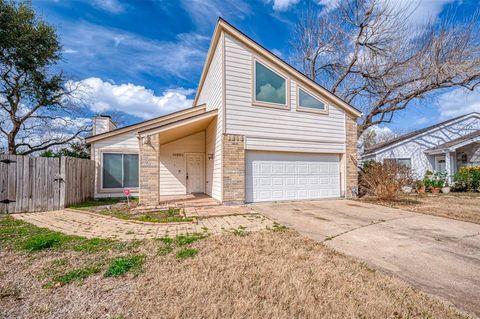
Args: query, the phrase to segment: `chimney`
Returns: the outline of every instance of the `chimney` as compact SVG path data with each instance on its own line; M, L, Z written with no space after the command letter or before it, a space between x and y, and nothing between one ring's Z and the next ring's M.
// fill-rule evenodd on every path
M103 133L108 132L117 128L115 124L109 115L98 115L93 118L93 135L95 135Z

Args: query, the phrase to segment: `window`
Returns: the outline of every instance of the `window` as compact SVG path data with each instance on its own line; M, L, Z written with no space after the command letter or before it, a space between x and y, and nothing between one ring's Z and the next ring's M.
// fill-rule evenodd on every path
M255 101L276 104L286 105L286 79L276 73L262 64L255 60Z
M303 89L299 88L299 106L303 108L310 108L323 111L327 108L326 107L325 103L319 100L310 94L303 90Z
M136 154L103 153L103 188L115 188L134 187L138 187L139 174L138 155Z
M409 158L402 158L400 159L396 159L397 164L403 166L408 167L406 168L411 168L411 159Z
M396 163L401 166L404 166L408 168L411 168L411 159L409 158L398 158L394 159L385 159L384 162L389 162L391 161Z

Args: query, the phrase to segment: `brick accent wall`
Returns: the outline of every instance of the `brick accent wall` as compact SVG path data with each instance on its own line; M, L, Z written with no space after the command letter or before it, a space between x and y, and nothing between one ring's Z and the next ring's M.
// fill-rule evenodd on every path
M145 143L141 138L139 141L140 146L139 167L139 197L140 203L148 205L157 205L159 201L159 150L160 146L158 134L150 136L149 142Z
M346 118L346 182L346 193L345 195L348 199L353 197L352 191L352 187L356 187L358 192L358 182L357 159L357 126L356 119L352 118L347 115Z
M245 138L241 135L229 135L225 134L223 137L223 163L222 161L223 169L223 202L230 203L243 203L245 200L245 146Z

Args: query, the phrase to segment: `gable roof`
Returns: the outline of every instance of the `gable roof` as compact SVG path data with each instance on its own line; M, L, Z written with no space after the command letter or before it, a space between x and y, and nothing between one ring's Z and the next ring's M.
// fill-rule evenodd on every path
M461 144L470 140L472 140L478 137L480 137L480 130L478 130L460 137L450 141L434 147L428 150L429 151L447 149L454 146Z
M88 144L101 140L117 135L122 134L133 131L145 129L161 124L170 120L177 120L182 117L188 116L192 116L200 113L205 112L206 105L203 104L196 107L192 107L175 112L164 115L148 120L119 128L106 132L88 137L84 140Z
M220 38L221 33L224 32L237 40L259 55L273 63L289 74L297 79L304 85L315 91L334 102L340 107L353 116L358 117L362 115L362 112L314 81L270 51L252 39L244 33L220 17L219 18L214 31L214 32L207 55L206 61L203 69L193 105L197 103L199 97L213 57L216 46Z
M455 122L461 119L464 119L475 116L480 117L480 113L473 112L467 114L456 117L430 126L399 136L388 141L377 144L365 150L364 155L369 155L378 151L382 149L404 141L417 136L433 130L441 127Z
M152 119L123 127L103 133L91 136L85 139L86 143L91 143L120 134L136 130L148 129L148 127L156 125L173 116L179 116L189 112L193 109L203 108L205 112L205 105L196 106L199 97L214 54L215 49L222 32L228 34L264 58L272 62L281 68L281 69L297 79L304 85L330 100L334 102L340 107L355 117L361 116L362 112L314 81L255 41L220 17L219 18L215 28L200 79L198 87L192 107L187 109L157 117Z

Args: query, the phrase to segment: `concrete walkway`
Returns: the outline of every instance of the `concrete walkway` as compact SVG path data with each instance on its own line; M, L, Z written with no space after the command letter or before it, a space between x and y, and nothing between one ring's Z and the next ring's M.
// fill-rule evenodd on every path
M323 242L327 245L341 252L359 259L376 268L399 277L420 289L455 305L460 309L480 317L480 225L444 218L414 213L386 207L345 200L325 200L268 204L258 204L250 206L256 211L282 224L290 227L309 237Z
M229 216L205 218L199 219L197 223L177 223L173 224L145 223L123 220L98 214L68 210L35 213L12 214L13 217L22 220L40 227L44 227L67 234L81 236L89 238L95 237L125 240L156 238L167 236L174 236L182 234L200 233L206 231L212 234L217 234L226 231L240 230L249 231L256 231L265 229L273 225L272 221L258 214L253 214Z

